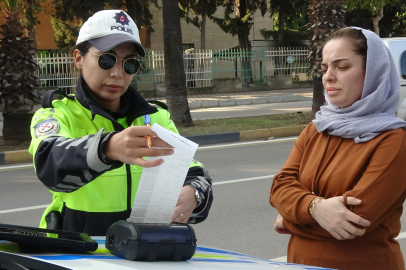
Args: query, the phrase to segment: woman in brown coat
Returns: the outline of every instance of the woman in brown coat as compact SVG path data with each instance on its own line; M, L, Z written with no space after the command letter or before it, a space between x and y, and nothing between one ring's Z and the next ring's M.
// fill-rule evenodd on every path
M403 256L398 243L394 238L399 234L401 227L400 218L406 193L406 122L395 116L399 100L399 80L392 57L384 44L376 34L360 28L344 28L332 34L323 49L322 67L323 71L323 82L327 104L316 114L316 118L300 135L287 161L282 169L274 178L270 193L270 202L280 214L275 221L274 228L277 232L291 234L288 249L288 262L341 269L361 270L366 269L394 270L405 269Z

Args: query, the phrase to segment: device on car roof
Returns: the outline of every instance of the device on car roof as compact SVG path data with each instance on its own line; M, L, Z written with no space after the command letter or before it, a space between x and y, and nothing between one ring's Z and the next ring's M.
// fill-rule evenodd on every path
M34 227L30 227L6 224L0 224L0 240L4 240L19 243L22 252L39 252L41 247L53 247L66 248L81 251L94 251L98 248L98 244L85 233L63 231L57 230L43 229Z

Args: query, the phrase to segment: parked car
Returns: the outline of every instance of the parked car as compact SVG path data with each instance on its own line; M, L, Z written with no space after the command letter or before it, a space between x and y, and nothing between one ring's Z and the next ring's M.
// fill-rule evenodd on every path
M67 249L63 252L54 250L38 253L22 253L19 248L18 244L0 240L0 269L4 269L61 270L90 270L94 269L101 270L107 270L118 269L122 270L139 269L147 269L151 270L164 269L173 269L179 270L183 269L222 270L248 269L253 270L268 269L289 270L298 270L302 269L313 270L317 270L328 269L316 267L286 263L263 259L239 253L216 248L198 245L194 256L189 261L173 262L162 261L152 262L131 261L116 256L110 253L105 246L105 241L106 237L92 237L98 244L98 249L93 252L70 252ZM6 265L10 268L1 268Z
M403 120L406 120L406 37L398 37L396 38L384 38L382 39L385 44L388 48L394 60L397 69L400 82L400 97L399 106L396 115Z

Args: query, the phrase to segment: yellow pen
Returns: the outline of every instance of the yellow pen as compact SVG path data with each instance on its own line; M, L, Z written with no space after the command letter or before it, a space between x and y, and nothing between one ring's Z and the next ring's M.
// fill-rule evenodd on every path
M149 126L150 126L150 121L151 123L150 116L151 115L144 115L144 125ZM150 135L147 135L147 144L149 148L152 146L151 137Z

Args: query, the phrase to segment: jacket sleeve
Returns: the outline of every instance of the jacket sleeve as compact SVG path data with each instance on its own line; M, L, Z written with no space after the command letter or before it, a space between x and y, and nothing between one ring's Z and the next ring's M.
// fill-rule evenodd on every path
M212 184L212 180L208 173L208 172L200 162L193 160L188 172L185 180L184 185L190 185L199 192L200 196L201 196L202 202L199 207L195 208L188 222L193 224L198 223L204 221L207 217L212 204L213 199Z
M105 172L122 166L121 162L114 162L110 163L101 157L101 145L110 138L113 133L102 133L104 129L100 129L95 135L88 135L78 138L72 138L69 128L53 109L42 109L34 115L33 122L31 126L32 134L32 142L30 147L30 151L34 157L34 164L38 178L49 189L53 191L70 193L76 190L90 182ZM57 128L55 133L46 133L42 134L36 131L43 123L50 120Z

